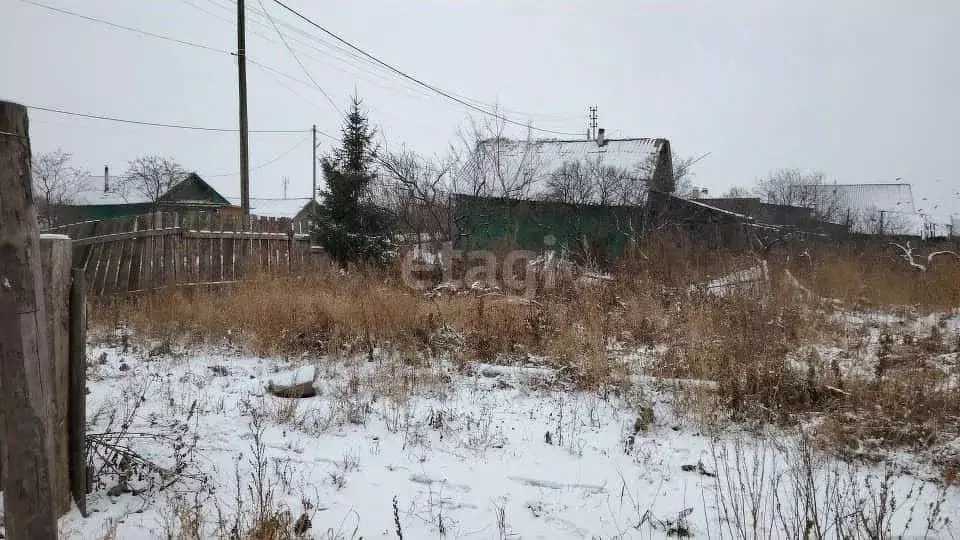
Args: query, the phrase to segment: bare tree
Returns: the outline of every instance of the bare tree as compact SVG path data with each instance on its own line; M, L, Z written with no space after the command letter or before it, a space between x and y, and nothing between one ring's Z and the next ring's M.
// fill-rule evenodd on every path
M36 154L32 159L32 180L40 218L49 226L54 226L60 224L59 208L76 202L76 196L86 188L86 178L90 175L87 171L70 166L72 155L60 149L49 152Z
M842 214L846 205L838 193L829 189L823 173L818 171L806 172L799 169L780 169L760 180L757 187L757 194L763 198L767 203L811 208L815 218L827 221L835 222L843 218Z
M164 193L185 178L186 172L181 165L172 159L154 155L140 157L130 162L124 178L124 187L142 196L155 205Z
M598 183L591 170L589 165L578 160L565 162L561 167L550 174L546 182L546 199L567 204L581 205L594 202L595 189Z
M530 198L536 180L543 171L543 158L540 152L540 145L537 141L513 139L506 136L505 122L499 118L485 118L480 121L473 120L467 130L459 133L459 141L462 148L452 151L456 155L467 155L466 159L461 160L459 169L453 180L453 188L455 192L485 197L494 197L520 200Z
M733 186L724 193L722 197L729 198L751 198L754 194L751 190L745 187L741 186Z
M695 187L693 184L693 166L700 159L691 156L685 157L681 157L673 152L672 157L673 174L674 176L675 194L681 197L687 197L693 194Z
M454 216L450 200L452 177L459 163L453 154L433 161L408 150L402 150L395 153L387 151L380 152L376 158L382 173L376 190L378 202L392 211L405 231L417 234L418 241L429 235L433 240L449 239L452 233Z
M671 153L671 160L673 176L674 194L681 197L687 197L693 194L695 187L693 184L693 166L698 162L700 158L688 157L682 157L675 153ZM655 154L649 156L641 163L636 166L636 173L644 184L643 190L647 190L647 186L652 185L653 179L659 159L659 155Z

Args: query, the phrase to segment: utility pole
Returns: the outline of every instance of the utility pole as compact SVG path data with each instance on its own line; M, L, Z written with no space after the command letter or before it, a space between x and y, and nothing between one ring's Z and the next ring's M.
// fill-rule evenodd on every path
M311 199L316 201L317 191L317 144L316 140L317 132L316 125L312 125L312 130L312 146L313 150L312 155L312 186Z
M250 214L249 186L248 124L247 107L246 69L245 52L245 35L244 0L237 0L237 47L239 90L240 153L241 202L242 212L245 217Z

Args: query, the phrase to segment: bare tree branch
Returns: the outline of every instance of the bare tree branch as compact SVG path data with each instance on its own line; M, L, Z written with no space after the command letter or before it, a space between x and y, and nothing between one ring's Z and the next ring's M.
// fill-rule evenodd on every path
M32 177L34 192L38 200L38 210L41 218L51 227L59 224L59 207L75 203L76 196L87 187L86 179L90 172L70 166L72 155L60 149L50 152L36 154L32 160Z
M155 205L162 195L186 177L186 172L181 165L172 159L154 155L140 157L130 162L124 178L125 187L141 195Z

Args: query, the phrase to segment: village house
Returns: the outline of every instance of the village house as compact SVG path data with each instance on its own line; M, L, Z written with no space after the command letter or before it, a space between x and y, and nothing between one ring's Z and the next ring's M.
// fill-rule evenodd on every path
M134 189L119 182L112 182L106 167L102 182L89 181L73 198L70 204L56 207L50 210L56 213L58 222L62 224L135 216L157 211L182 213L203 212L220 212L229 211L231 203L199 176L195 173L190 173L167 190L155 201Z
M621 252L630 239L640 234L648 190L673 193L675 184L670 141L660 138L606 138L604 129L597 129L595 138L579 140L518 140L495 138L480 141L465 166L457 174L455 198L457 230L455 237L457 245L477 249L509 244L536 250L550 247L589 251L597 255L611 256Z

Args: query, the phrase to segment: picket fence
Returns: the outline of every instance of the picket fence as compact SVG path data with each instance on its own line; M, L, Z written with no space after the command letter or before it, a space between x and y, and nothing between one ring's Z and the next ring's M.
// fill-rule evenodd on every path
M298 271L319 263L323 254L311 246L310 237L302 231L300 224L284 218L203 213L180 214L159 212L153 214L99 221L91 221L55 227L45 232L66 235L73 239L73 265L84 269L88 296L94 297L144 292L171 287L235 283L253 275L281 275Z

